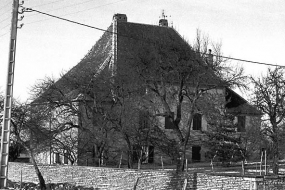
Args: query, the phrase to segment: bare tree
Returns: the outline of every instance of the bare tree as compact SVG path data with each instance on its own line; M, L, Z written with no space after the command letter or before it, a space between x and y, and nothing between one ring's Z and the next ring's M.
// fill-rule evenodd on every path
M29 153L30 159L34 167L39 180L41 190L42 189L46 189L45 181L37 165L35 157L35 152L41 150L48 148L47 147L48 139L50 139L51 132L47 130L43 126L47 118L47 113L42 110L40 111L33 108L28 105L15 103L12 110L11 127L11 138L22 145L27 151Z
M47 102L57 108L64 106L67 113L82 119L76 124L69 122L62 122L60 126L84 128L85 124L85 118L91 120L96 119L93 115L99 115L109 123L106 126L107 131L114 131L121 135L127 145L129 154L129 166L132 167L133 148L144 136L150 133L143 133L140 128L138 112L147 110L151 118L164 117L168 117L174 126L174 131L177 137L176 146L177 152L182 155L182 159L177 170L182 171L184 167L185 154L190 135L190 129L194 114L198 111L197 103L200 97L208 91L219 86L232 85L240 84L243 79L242 70L232 70L228 67L224 67L222 64L225 60L220 57L220 46L214 46L214 53L218 55L214 59L212 54L208 55L207 51L209 44L207 38L202 38L199 32L198 32L195 46L191 47L187 42L170 39L171 42L157 42L139 41L138 44L141 48L139 54L129 60L125 60L121 61L116 74L96 71L93 73L83 68L78 76L70 72L62 76L60 80L56 82L52 81L45 82L38 88L36 88L35 93L41 102ZM73 107L75 99L79 104ZM88 128L97 127L92 123ZM172 116L174 110L176 115ZM180 160L180 156L176 157Z
M71 164L72 165L76 163L78 159L78 130L75 128L71 129L70 129L61 133L56 134L53 139L51 139L52 152L55 153L57 153L63 156L64 158L69 160Z
M102 111L101 116L107 121L109 121L110 125L119 136L123 139L127 146L127 153L128 167L133 168L134 153L138 152L139 160L142 160L141 155L142 157L141 150L142 145L147 145L150 141L149 136L149 132L151 128L151 119L148 114L144 109L140 101L140 96L137 92L137 89L132 89L125 87L125 84L119 83L119 79L120 78L116 77L116 86L120 88L112 88L108 89L113 91L114 95L112 95L114 99L109 104L101 105L101 109ZM126 94L121 91L126 91ZM102 99L99 102L99 99L96 99L99 103ZM117 143L117 147L118 145L121 143Z
M209 46L208 38L204 38L198 30L195 45L191 46L186 42L173 41L170 43L153 43L141 52L140 59L135 66L139 79L149 92L148 99L145 99L146 103L152 111L156 117L167 117L172 124L174 133L176 134L177 164L177 171L183 171L186 157L187 146L190 138L191 125L194 115L200 109L198 105L199 99L206 93L214 89L227 86L240 85L244 82L245 78L241 69L234 70L229 67L225 67L224 60L221 56L220 45L214 46L215 57L214 58L212 52L208 52Z
M280 67L276 67L275 69L268 69L267 75L256 79L255 80L252 76L251 80L254 85L253 96L254 94L254 101L256 105L264 114L263 121L265 123L264 128L264 133L270 140L272 144L273 164L273 173L278 175L279 169L278 163L280 156L280 146L279 142L283 136L284 127L285 107L285 82L284 69Z
M77 138L79 148L78 152L80 159L88 159L88 153L98 158L100 166L103 162L104 156L107 154L109 149L116 149L114 139L123 138L128 148L128 166L133 168L133 146L139 142L138 137L142 134L139 128L138 121L138 110L140 110L137 97L135 98L134 94L138 89L126 87L125 83L120 83L121 76L111 77L107 74L98 75L94 79L94 74L85 79L79 78L77 80L67 75L63 75L61 79L56 82L52 79L48 78L44 80L33 88L36 99L33 103L46 104L51 108L53 117L51 127L59 130L76 128L78 129ZM64 148L68 149L69 142L64 141L61 133L57 139L52 139L56 144L57 150ZM121 144L117 142L116 145L120 149Z

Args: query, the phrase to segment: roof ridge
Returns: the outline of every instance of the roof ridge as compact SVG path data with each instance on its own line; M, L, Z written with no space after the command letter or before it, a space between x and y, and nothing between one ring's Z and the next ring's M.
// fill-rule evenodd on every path
M131 22L127 21L129 22L117 22L120 23L125 23L134 24L141 25L152 26L161 28L172 29L174 30L174 28L172 27L158 26L160 25L149 24L141 23Z

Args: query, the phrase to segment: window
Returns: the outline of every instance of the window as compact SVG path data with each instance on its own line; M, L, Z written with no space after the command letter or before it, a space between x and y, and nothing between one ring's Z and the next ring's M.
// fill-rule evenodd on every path
M238 116L237 128L237 132L245 132L245 125L246 117L244 116Z
M198 113L196 113L193 118L193 130L201 130L202 128L202 115Z
M149 115L147 111L140 111L139 114L139 126L142 130L143 129L149 128Z
M65 151L64 156L64 164L68 164L68 155L67 151Z
M149 146L148 153L148 163L153 163L154 161L154 146Z
M165 129L174 129L175 127L174 123L172 122L171 121L169 116L166 116L165 119ZM171 116L174 120L174 112L171 112Z
M55 163L60 163L60 154L59 153L55 153Z
M197 162L201 161L201 153L200 150L201 152L201 147L199 146L192 146L192 160L193 162Z

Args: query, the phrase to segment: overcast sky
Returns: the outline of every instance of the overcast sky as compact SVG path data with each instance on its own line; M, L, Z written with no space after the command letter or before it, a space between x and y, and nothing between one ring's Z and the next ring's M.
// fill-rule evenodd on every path
M116 13L126 14L129 22L152 24L157 25L162 9L168 16L168 20L179 33L190 42L194 40L197 27L213 41L222 43L223 55L236 58L285 66L284 56L285 46L285 0L181 0L40 0L25 0L24 7L29 7L44 12L107 30L112 21L112 16ZM39 80L47 76L59 77L60 73L67 71L78 63L104 32L77 25L36 13L24 13L24 19L19 23L24 23L23 28L18 30L15 76L14 89L14 97L22 101L26 100L29 96L29 89ZM1 0L0 7L0 91L4 92L6 81L12 4L12 0ZM243 65L248 75L260 76L269 67L256 64L239 62Z

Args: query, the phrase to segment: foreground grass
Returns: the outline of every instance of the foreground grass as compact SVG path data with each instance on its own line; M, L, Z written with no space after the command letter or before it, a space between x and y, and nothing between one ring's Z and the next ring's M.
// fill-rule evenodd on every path
M86 187L76 186L72 184L66 183L60 183L56 184L52 183L48 183L50 184L46 184L47 190L96 190L92 187L90 187L88 188ZM40 188L38 184L32 183L26 183L22 182L22 184L19 182L13 182L8 180L8 185L7 189L24 190L40 190Z

